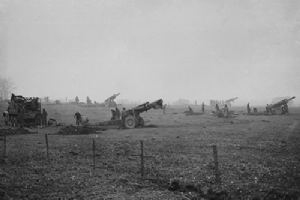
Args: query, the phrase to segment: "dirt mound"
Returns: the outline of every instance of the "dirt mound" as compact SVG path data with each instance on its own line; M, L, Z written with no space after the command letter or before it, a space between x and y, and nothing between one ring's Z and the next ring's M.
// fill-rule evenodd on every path
M31 132L27 129L23 128L2 128L4 129L0 129L0 134L1 136L6 135L14 135L27 134L31 134L36 132Z
M184 112L186 116L197 115L202 115L205 113L199 112L192 112L186 111Z
M71 126L66 126L60 129L60 132L59 130L58 134L67 135L73 135L84 134L88 134L99 133L99 131L104 131L105 129L101 127L97 126L77 126L69 125Z
M150 125L144 125L143 129L144 128L158 128L158 126L153 124L148 124Z

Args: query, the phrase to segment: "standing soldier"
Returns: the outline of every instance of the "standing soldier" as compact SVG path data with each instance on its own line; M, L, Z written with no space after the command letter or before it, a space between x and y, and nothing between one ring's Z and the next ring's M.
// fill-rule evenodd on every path
M119 120L121 116L121 113L119 109L117 108L119 107L116 107L115 116L116 116L116 120Z
M247 113L249 114L251 111L249 103L247 105Z
M229 110L227 104L225 104L224 109L224 117L226 117L227 118L229 114Z
M76 125L79 126L81 122L81 114L77 111L74 116L74 117L76 121Z
M42 126L46 127L47 125L47 115L48 115L45 109L43 109L42 114Z
M120 128L123 127L123 126L125 122L125 115L126 109L124 106L121 113L121 116L122 124Z
M270 113L270 109L268 104L267 103L266 109L266 113L269 114Z
M125 116L126 108L124 106L121 113L121 118L123 119Z
M116 116L116 111L113 109L111 109L111 113L112 115L111 120L115 120Z
M203 114L205 110L205 105L203 101L202 103L202 110Z
M217 104L215 105L216 111L217 112L219 112L219 105Z

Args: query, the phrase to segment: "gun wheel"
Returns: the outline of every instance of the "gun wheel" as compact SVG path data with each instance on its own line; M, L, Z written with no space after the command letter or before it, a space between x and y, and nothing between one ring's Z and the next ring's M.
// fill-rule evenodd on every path
M125 128L126 128L130 129L135 128L136 124L136 120L135 120L134 116L130 115L126 117L124 123Z

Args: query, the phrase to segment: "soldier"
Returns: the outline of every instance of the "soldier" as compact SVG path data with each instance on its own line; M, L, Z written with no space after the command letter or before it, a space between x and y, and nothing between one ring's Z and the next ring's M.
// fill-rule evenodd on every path
M266 106L266 113L269 114L270 110L268 103Z
M122 126L121 124L120 128L123 127L125 120L126 113L126 109L124 106L121 113Z
M43 109L42 114L42 126L47 126L47 115L48 115L45 109Z
M224 117L226 117L227 118L229 114L229 112L227 104L225 104L224 109Z
M253 110L254 113L257 113L258 112L257 108L254 107Z
M217 103L215 106L217 112L219 112L219 105Z
M249 103L247 105L247 112L248 114L252 111L251 110Z
M125 116L126 109L127 108L123 107L121 115L122 120L123 120Z
M203 114L205 110L205 106L203 101L202 103L202 110Z
M119 120L121 116L120 109L119 111L118 107L116 107L115 116L116 114L116 119Z
M76 125L79 126L81 122L81 114L77 111L74 116L74 117L76 121Z
M111 110L112 115L111 120L115 120L116 116L116 111L112 109Z

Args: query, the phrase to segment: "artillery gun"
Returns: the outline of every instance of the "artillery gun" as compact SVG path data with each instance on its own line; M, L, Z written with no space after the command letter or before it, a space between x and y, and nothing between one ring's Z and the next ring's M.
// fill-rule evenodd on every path
M123 126L126 128L130 128L129 129L137 127L143 127L144 125L144 120L140 115L140 113L147 111L151 109L162 109L163 107L163 100L161 99L158 100L151 103L147 102L143 104L137 106L131 109L125 111L125 112L122 117L123 122Z
M131 129L137 127L143 127L144 125L144 119L139 115L142 113L151 109L162 109L163 107L163 100L161 99L158 100L151 103L147 102L143 104L137 106L131 109L126 110L122 112L122 116L121 119L113 120L106 121L95 124L98 126L106 126L104 127L116 126L119 128L121 127Z
M281 109L281 114L287 114L288 112L288 106L287 104L292 100L296 98L294 95L293 97L284 99L273 104L268 105L266 108L267 113L276 114L276 110L277 111Z

